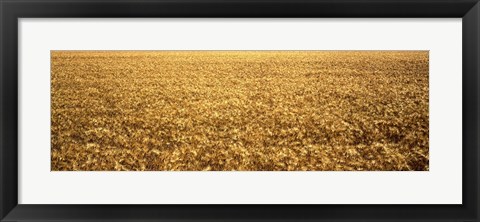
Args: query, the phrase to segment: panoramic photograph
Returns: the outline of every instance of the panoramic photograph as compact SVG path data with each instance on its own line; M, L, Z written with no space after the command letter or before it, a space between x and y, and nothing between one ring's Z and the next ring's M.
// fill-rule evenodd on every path
M429 51L295 51L289 50L275 51L84 51L51 50L51 171L429 171Z

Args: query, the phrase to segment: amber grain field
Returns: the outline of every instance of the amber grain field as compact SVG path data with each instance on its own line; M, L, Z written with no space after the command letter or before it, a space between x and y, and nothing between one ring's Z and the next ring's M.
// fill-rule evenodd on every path
M328 171L429 171L429 51L51 51L51 170L57 171Z

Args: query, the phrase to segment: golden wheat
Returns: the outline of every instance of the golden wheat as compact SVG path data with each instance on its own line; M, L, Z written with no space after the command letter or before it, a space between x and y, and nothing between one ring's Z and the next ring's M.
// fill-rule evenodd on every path
M429 166L428 51L51 51L51 170L180 170L187 171L210 170L220 171L229 170L261 171L286 170L290 171L303 170L316 171L339 170L428 170Z

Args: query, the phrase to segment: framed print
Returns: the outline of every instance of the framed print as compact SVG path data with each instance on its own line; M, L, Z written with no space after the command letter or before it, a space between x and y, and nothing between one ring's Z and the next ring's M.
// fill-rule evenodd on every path
M196 220L355 221L366 220L409 221L478 221L478 46L479 6L477 1L321 1L175 1L150 0L146 1L5 1L1 2L1 159L1 196L0 213L2 221L94 221L98 220L157 221Z

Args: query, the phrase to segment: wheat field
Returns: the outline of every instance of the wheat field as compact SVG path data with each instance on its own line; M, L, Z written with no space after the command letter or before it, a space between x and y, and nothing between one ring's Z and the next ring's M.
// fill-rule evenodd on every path
M429 51L51 51L51 170L57 171L274 171L429 171Z

